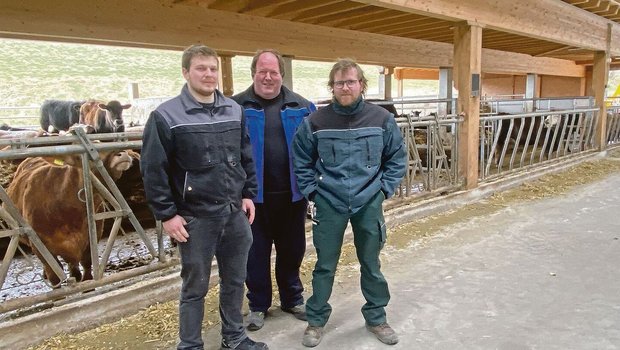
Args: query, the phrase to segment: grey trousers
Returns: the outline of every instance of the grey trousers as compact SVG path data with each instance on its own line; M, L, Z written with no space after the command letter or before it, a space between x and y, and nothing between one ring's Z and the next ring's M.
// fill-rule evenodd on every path
M222 327L222 337L230 344L237 344L247 337L243 324L243 317L241 311L244 294L244 284L246 277L246 268L248 252L252 242L252 236L249 223L243 211L235 211L228 215L210 218L184 217L187 222L186 228L189 234L188 242L178 243L181 257L181 268L182 286L180 295L179 314L179 334L180 340L177 349L203 349L204 345L201 334L204 311L204 299L208 291L212 260L216 256L220 280L220 290L219 309Z

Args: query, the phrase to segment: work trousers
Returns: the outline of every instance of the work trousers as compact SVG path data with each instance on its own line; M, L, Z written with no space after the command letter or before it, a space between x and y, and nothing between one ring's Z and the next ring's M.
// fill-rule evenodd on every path
M362 293L366 301L361 310L367 324L373 326L386 322L385 308L389 302L390 296L387 282L380 270L380 262L379 255L386 239L386 230L382 207L384 196L382 192L378 192L367 204L354 214L345 214L338 212L318 193L315 197L315 203L316 213L313 224L313 240L317 255L317 261L314 268L312 281L313 293L307 302L306 307L308 322L310 326L325 326L333 309L328 302L331 295L335 274L342 247L344 232L350 220L353 231L354 242L361 272L361 285Z
M306 250L305 223L307 204L305 199L291 203L291 193L266 194L264 198L264 203L257 203L255 220L252 225L253 242L249 252L246 283L248 290L247 294L250 311L267 312L272 303L271 254L274 245L276 252L275 267L275 277L279 292L281 308L290 308L305 303L302 295L303 287L299 274L299 270Z
M177 349L204 349L201 335L204 312L204 300L208 290L212 262L214 255L217 261L220 281L219 285L220 289L219 307L222 337L230 344L237 344L247 337L243 324L243 317L241 312L246 274L246 268L248 252L252 242L251 232L249 223L243 211L235 209L231 214L223 216L210 218L184 217L187 222L186 229L190 235L187 242L179 243L182 284L179 308L179 332L180 342Z

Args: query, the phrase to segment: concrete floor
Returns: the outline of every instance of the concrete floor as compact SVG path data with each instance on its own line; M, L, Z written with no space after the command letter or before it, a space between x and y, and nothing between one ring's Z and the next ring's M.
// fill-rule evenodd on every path
M507 349L620 349L620 194L620 174L615 174L603 181L588 185L558 197L513 205L489 216L474 218L446 228L424 244L414 244L403 250L386 250L383 254L383 270L390 284L392 299L387 309L389 322L400 336L400 342L394 346L383 345L365 330L360 308L363 304L356 265L339 271L330 302L334 309L321 344L314 349ZM272 350L306 349L300 343L306 324L274 308L263 329L249 333L253 339L267 342ZM206 349L219 349L219 332L216 328L204 335Z

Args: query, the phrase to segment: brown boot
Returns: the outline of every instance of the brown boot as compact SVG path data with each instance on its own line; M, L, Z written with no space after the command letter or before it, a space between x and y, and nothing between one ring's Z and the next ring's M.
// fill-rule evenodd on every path
M302 345L309 347L313 347L317 346L320 342L322 338L323 334L323 327L319 326L314 326L308 325L304 333L302 341Z
M399 340L397 335L393 329L386 323L383 323L376 326L371 326L367 324L366 328L372 333L383 343L388 345L392 345L397 344Z

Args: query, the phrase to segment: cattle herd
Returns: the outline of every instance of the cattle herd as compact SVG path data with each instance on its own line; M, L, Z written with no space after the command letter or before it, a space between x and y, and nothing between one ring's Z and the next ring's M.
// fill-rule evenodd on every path
M58 133L62 131L68 131L71 126L78 124L89 125L93 127L95 133L103 133L124 132L124 124L122 114L123 110L130 108L132 104L126 104L122 105L119 101L113 100L106 103L96 100L78 101L47 100L41 105L40 126L43 131L51 133Z
M57 261L59 257L69 266L69 274L78 281L92 279L91 263L86 206L79 194L84 185L81 164L78 156L61 156L57 157L37 157L24 159L14 172L13 179L8 186L7 193L22 215L40 237L47 248ZM92 100L78 101L47 100L41 105L40 116L41 135L62 135L76 125L86 125L94 133L112 133L125 131L122 112L132 106L115 100L107 102ZM512 141L515 147L527 144L538 144L544 153L554 151L559 141L551 142L550 131L560 122L547 118L517 118L513 120L496 121L496 126L488 139L494 140L492 154L496 153ZM132 151L117 151L100 154L106 169L116 181L123 176L119 182L119 189L125 185L127 192L122 192L134 211L146 208L139 171L134 165L140 154ZM443 130L443 125L438 132L439 141L428 140L428 128L415 128L411 131L417 145L427 145L416 151L422 168L427 168L430 146L433 142L433 147L451 145L449 137L455 133L450 130ZM56 288L62 283L36 249L31 246L34 253L38 255L44 266L45 278ZM399 119L403 119L392 104L375 101ZM446 147L442 155L447 159L445 166L450 166L452 156L450 147ZM100 195L95 194L94 204L97 209L103 201ZM99 239L102 233L102 223L98 221L96 230ZM408 120L417 120L421 112L414 112ZM574 115L569 124L581 124ZM49 190L50 177L55 185L53 191ZM132 207L131 195L138 197ZM30 246L27 238L22 238L25 245ZM146 220L152 220L152 216L147 212Z
M80 155L62 155L64 156L32 157L19 161L6 192L21 214L39 236L46 247L60 264L59 257L69 266L69 275L79 281L92 279L92 267L88 231L88 222L83 192L84 182ZM40 110L40 123L41 129L36 136L62 135L75 126L81 126L90 132L99 133L112 133L125 131L122 113L132 105L113 100L108 102L94 100L80 101L45 100ZM139 154L132 151L113 151L100 154L106 169L114 180L118 180L139 158ZM42 256L26 237L22 236L20 240L38 256L44 267L44 277L55 287L59 287L62 282ZM98 193L94 193L94 205L96 210L101 208L103 199ZM98 238L102 237L103 223L98 221L96 230ZM55 183L54 188L51 192L49 187L50 179ZM8 128L7 132L15 132L15 128Z

